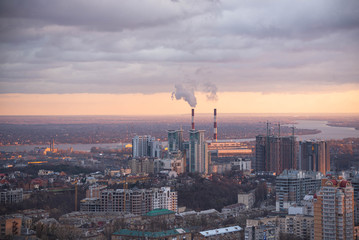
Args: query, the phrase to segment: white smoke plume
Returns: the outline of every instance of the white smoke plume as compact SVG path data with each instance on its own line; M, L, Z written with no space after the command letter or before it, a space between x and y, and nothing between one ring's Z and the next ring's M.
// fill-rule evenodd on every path
M217 91L218 90L216 85L210 82L208 82L204 85L205 89L204 90L209 94L205 95L207 96L207 100L216 101L218 100Z
M172 100L175 96L176 100L184 99L191 107L195 108L197 104L197 100L194 93L194 89L192 88L186 88L181 84L176 84L175 86L175 90L176 91L172 92Z

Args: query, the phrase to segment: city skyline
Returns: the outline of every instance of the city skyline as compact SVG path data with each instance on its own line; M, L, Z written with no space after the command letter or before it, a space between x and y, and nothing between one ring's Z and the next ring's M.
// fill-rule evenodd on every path
M285 0L267 1L202 0L196 2L185 0L116 1L110 0L101 4L93 0L84 2L79 0L54 2L35 0L30 2L22 0L10 1L5 0L0 3L1 34L0 41L0 115L147 115L184 114L189 112L190 107L196 107L196 113L206 113L217 107L221 113L359 113L358 49L359 19L358 15L359 3L354 0L347 1L345 5L338 0L293 2Z

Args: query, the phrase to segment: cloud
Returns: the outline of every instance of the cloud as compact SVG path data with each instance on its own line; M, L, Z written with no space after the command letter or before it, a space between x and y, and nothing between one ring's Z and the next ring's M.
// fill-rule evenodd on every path
M216 85L212 83L208 82L204 84L205 88L204 91L208 93L206 96L208 100L212 101L216 101L218 100L217 91L218 90Z
M192 108L195 108L197 104L197 100L195 96L194 89L190 87L185 87L181 84L176 84L175 86L175 90L176 91L172 92L172 99L180 100L182 99L188 103Z
M216 99L217 87L222 91L291 92L319 91L330 88L345 89L358 84L359 45L357 40L359 36L359 1L349 0L344 4L338 0L324 0L295 2L287 0L272 0L264 2L260 0L233 0L211 1L171 0L125 1L108 0L100 2L93 0L67 0L51 2L39 0L28 1L22 0L0 0L0 93L143 93L172 92L174 83L186 85L185 81L195 82L201 92L209 92L209 99Z

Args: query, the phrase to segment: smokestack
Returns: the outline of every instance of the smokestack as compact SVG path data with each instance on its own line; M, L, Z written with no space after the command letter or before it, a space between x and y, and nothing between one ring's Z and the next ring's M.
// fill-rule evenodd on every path
M217 141L217 111L218 110L214 109L214 134L213 139L216 143Z
M195 130L194 115L194 109L192 109L192 130Z

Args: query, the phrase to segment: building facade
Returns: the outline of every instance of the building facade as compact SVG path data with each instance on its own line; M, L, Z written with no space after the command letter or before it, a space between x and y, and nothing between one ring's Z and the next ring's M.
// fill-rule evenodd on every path
M13 239L15 235L16 236L20 236L21 235L22 217L21 215L2 215L4 216L0 216L0 239Z
M0 191L0 204L9 204L18 203L23 201L23 189L21 188L17 188L19 189L5 189Z
M146 157L159 158L160 156L161 151L160 144L159 142L154 139L156 138L149 136L151 135L145 135L141 136L135 136L132 140L132 157L135 158L142 157Z
M154 159L142 158L134 158L129 161L129 165L131 169L131 174L147 174L154 173Z
M208 174L209 170L210 158L208 152L208 143L205 141L204 136L204 130L190 130L189 133L190 134L190 138L188 144L186 144L187 149L186 150L186 171L189 172L195 172L204 174Z
M356 174L352 180L351 179L352 186L354 190L354 224L357 226L359 226L359 174Z
M338 180L329 178L327 179L323 179L321 188L315 196L314 205L314 240L348 240L354 238L354 190L349 181L343 180Z
M319 171L325 175L330 169L330 155L328 143L324 141L300 141L299 145L298 168L302 170Z
M239 193L238 196L238 203L244 204L246 207L248 209L252 208L255 202L255 196L254 192L250 192L248 193Z
M170 187L161 187L163 188L141 189L105 189L100 192L100 198L87 198L82 200L80 206L80 211L87 212L123 212L130 213L138 215L143 215L146 213L155 209L167 209L176 212L177 210L177 192L171 191Z
M276 211L286 211L292 204L296 203L300 203L305 196L310 193L314 193L320 188L321 184L321 180L324 175L319 172L309 172L297 170L284 170L283 173L276 178Z
M275 240L279 239L280 233L291 234L297 237L300 237L301 239L312 240L314 239L314 216L298 215L284 215L280 216L269 216L264 218L254 219L247 219L245 231L245 240L256 240L271 239Z
M183 151L183 131L182 129L180 130L168 130L168 151L170 152L179 151L177 150Z
M295 136L284 137L280 137L272 135L266 136L260 135L256 137L256 152L255 157L254 166L253 166L256 171L268 171L276 173L278 176L285 169L297 169L296 151L297 147L296 140Z

